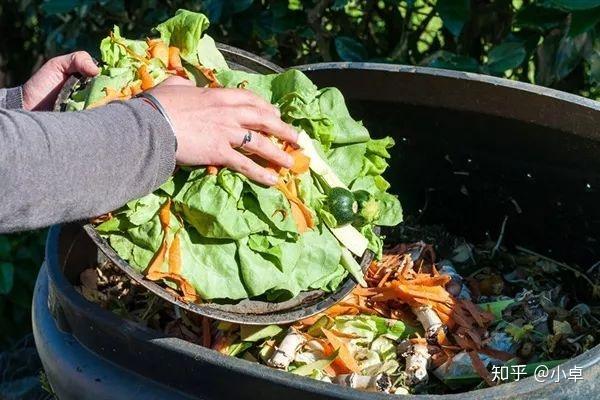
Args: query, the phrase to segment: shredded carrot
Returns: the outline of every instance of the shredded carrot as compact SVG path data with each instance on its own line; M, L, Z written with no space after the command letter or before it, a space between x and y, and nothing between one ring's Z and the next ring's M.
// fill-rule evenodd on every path
M303 215L307 227L312 229L314 226L314 222L311 211L304 204L298 197L293 195L288 188L284 183L280 181L279 183L275 185L284 195L290 203L295 203L298 207ZM302 227L303 223L296 220L297 227Z
M394 282L392 286L398 295L401 297L418 298L441 302L443 303L451 300L450 295L441 288L443 290L432 290L435 289L439 289L436 287L434 288L426 286L422 286L414 287Z
M352 372L359 372L360 368L351 353L346 343L332 332L322 327L322 331L329 342L333 347L333 349L338 351L338 356L334 362L337 366L341 366L339 365L340 361L342 365L346 369L345 373Z
M287 187L290 192L294 197L298 197L298 192L295 179L291 178L287 183Z
M302 234L309 230L307 221L305 215L300 208L296 202L290 202L291 214L295 222L298 233Z
M207 173L210 175L217 175L219 171L219 168L215 166L209 165L211 166L207 166Z
M106 87L104 90L106 94L106 96L94 102L87 107L89 109L105 105L111 102L112 101L118 100L122 100L124 96L121 92L119 92L111 87Z
M165 67L169 67L170 55L170 49L162 40L158 39L148 40L149 49L148 47L148 54L149 58L157 58L162 62Z
M300 149L295 149L288 152L294 159L294 164L289 170L296 174L302 174L308 171L310 163L310 158L303 153Z
M431 286L444 286L451 281L451 277L447 275L441 275L433 277L425 274L422 275L408 281L412 284L416 285Z
M163 233L163 238L159 249L152 258L146 271L146 278L153 281L162 279L174 282L183 293L180 297L185 301L192 302L196 302L200 300L193 286L178 273L172 271L181 271L181 258L179 238L176 234L171 245L175 244L175 249L169 249L169 272L163 272L162 269L168 251L167 238L169 229L171 210L170 212L171 200L167 199L166 203L159 209L159 219Z
M180 52L179 48L172 46L168 48L168 68L174 70L178 71L182 69L184 69L183 68L180 56Z
M169 248L168 264L169 266L169 273L176 275L181 275L182 270L182 266L179 231L178 233L177 231Z
M146 278L150 280L155 280L160 279L163 273L160 269L164 263L165 257L167 250L167 245L166 240L163 240L158 251L154 255L149 264L146 274Z
M147 90L153 87L154 85L154 81L152 77L149 73L147 69L147 66L144 64L138 68L138 76L141 80L141 86L142 90Z
M393 271L389 270L391 271L386 272L386 273L382 278L377 285L377 287L383 287L384 285L388 280L393 272Z
M207 85L211 88L215 88L222 87L222 86L218 80L213 69L207 68L199 65L195 65L196 69L209 81L209 85Z
M165 259L167 251L167 238L170 221L170 211L171 201L170 197L161 207L159 211L159 219L163 233L163 238L158 251L153 257L150 262L146 274L147 279L154 280L157 274L162 273L161 269Z

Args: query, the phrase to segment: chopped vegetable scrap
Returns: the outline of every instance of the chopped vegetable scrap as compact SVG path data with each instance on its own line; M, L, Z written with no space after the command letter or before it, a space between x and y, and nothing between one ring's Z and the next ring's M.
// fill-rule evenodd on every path
M386 247L381 260L373 262L364 276L366 287L358 287L344 299L324 312L291 325L248 326L209 320L174 308L159 297L150 302L146 290L115 279L125 292L121 295L110 284L118 270L109 264L82 272L80 292L87 298L124 315L172 335L213 349L227 355L241 358L295 374L365 391L401 394L416 393L450 393L503 383L492 371L499 366L524 365L526 374L531 375L540 364L551 368L597 344L597 330L600 326L600 309L583 303L584 296L594 297L594 290L567 291L561 278L556 264L527 250L511 253L500 247L491 257L491 247L456 244L453 251L438 262L434 246L417 242ZM137 294L141 309L127 302L134 289L142 292ZM494 263L498 266L492 270L488 267ZM469 257L463 256L467 248Z
M178 169L171 179L150 195L133 201L98 222L96 229L104 236L119 255L148 279L161 282L185 301L192 302L220 300L232 302L248 298L258 298L268 301L284 301L310 289L334 292L349 274L362 282L359 265L349 252L360 258L367 248L381 257L382 239L374 230L375 226L394 226L403 219L399 200L387 191L390 185L381 175L388 165L388 149L394 144L392 138L372 139L364 126L350 116L341 92L334 88L319 89L301 72L292 69L280 74L264 75L231 70L209 36L204 33L209 23L204 15L180 9L175 16L156 27L159 37L143 40L132 40L122 37L118 26L101 43L102 66L101 74L76 90L66 104L69 111L102 106L112 101L128 99L140 92L150 89L171 76L177 75L192 80L197 86L240 88L254 92L279 108L283 119L300 131L304 145L299 147L272 137L268 138L294 157L292 168L277 168L279 182L274 188L267 188L252 182L242 175L220 166ZM354 202L332 202L334 191L358 191L363 192L365 212Z

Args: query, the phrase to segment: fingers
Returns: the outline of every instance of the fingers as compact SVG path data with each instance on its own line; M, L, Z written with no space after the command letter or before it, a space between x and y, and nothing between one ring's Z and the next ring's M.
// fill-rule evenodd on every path
M243 143L244 137L247 133L251 132L251 138L250 142L244 144L243 149L239 148L245 152L257 155L266 160L280 166L288 168L292 167L294 162L293 158L270 140L259 132L245 131L234 132L231 138L231 143L232 147L237 148Z
M224 165L243 174L252 180L266 185L271 186L277 183L278 177L275 173L271 172L257 164L249 158L242 154L232 149L227 155L227 159Z
M279 109L261 97L248 90L229 88L219 88L217 89L212 89L215 98L213 101L215 105L220 106L235 107L244 106L253 107L275 115L280 116Z
M87 77L92 77L97 75L101 72L99 68L88 53L84 51L78 51L73 53L57 57L53 60L61 71L62 72L67 75L71 75L77 73Z
M294 128L282 121L279 115L260 108L252 107L237 107L228 115L224 115L224 118L231 118L232 121L236 121L243 128L262 132L266 134L271 135L288 142L292 143L296 143L298 138L298 134Z

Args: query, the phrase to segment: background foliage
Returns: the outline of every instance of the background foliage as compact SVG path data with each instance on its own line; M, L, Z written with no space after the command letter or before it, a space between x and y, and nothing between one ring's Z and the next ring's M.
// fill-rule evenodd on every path
M127 0L1 0L0 10L0 87L20 84L48 57L78 49L96 52L99 41L117 23L126 36L141 37L159 22L171 16L178 7L206 12L212 23L210 32L217 40L260 54L283 66L334 60L400 63L461 70L495 75L556 88L594 98L600 96L597 85L600 78L600 0L267 0ZM42 259L42 232L0 237L0 348L29 328L29 304L35 272Z

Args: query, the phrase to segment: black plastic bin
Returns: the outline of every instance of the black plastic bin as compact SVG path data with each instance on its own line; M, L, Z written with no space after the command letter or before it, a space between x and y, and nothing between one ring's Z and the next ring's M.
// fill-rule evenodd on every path
M402 201L406 214L419 216L421 223L442 223L453 233L461 234L473 241L496 237L505 214L511 219L505 238L506 245L521 244L543 253L552 250L554 257L586 266L600 258L600 244L593 238L600 238L600 105L589 100L543 88L479 75L422 68L386 65L334 63L300 67L320 86L335 86L341 89L350 103L353 115L362 119L374 135L393 135L397 141L388 177ZM49 232L45 265L39 275L34 298L33 323L37 347L51 384L61 400L80 399L278 399L377 399L389 396L361 392L285 373L242 360L224 356L216 352L133 324L83 299L74 289L80 272L97 261L97 250L77 224L53 227ZM575 366L583 368L583 380L574 383L566 379L542 383L531 378L469 393L442 396L449 399L598 398L600 393L595 382L600 378L600 350L598 346L560 366L565 369ZM440 396L416 396L420 399Z

